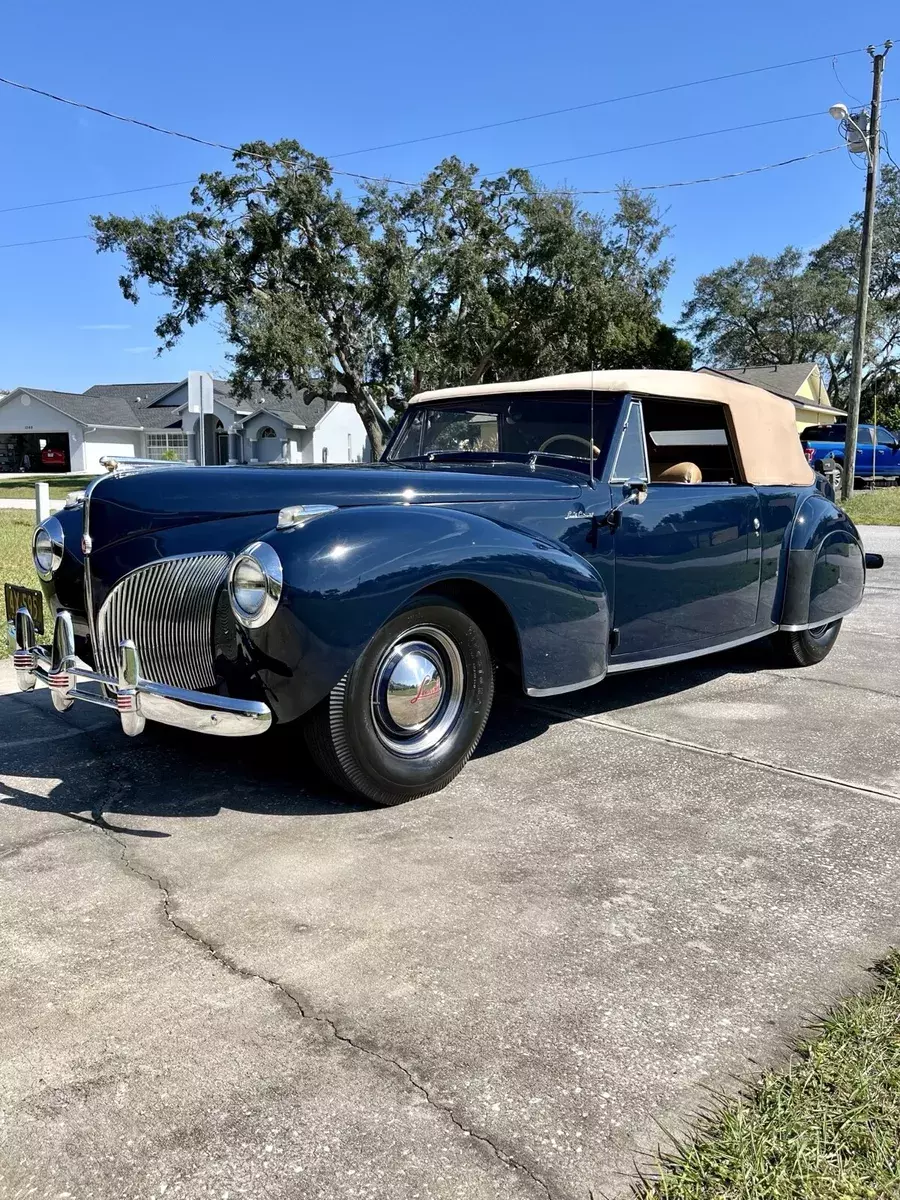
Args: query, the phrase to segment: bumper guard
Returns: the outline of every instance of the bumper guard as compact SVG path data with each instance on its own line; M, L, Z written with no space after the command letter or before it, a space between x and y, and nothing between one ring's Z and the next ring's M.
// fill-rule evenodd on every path
M267 705L259 701L248 701L177 688L147 680L141 676L139 652L133 641L123 640L119 646L118 673L116 679L96 672L76 656L72 619L69 612L61 610L56 614L52 646L37 646L33 618L24 607L16 611L13 661L19 690L32 691L39 680L50 688L53 705L60 712L66 711L78 700L117 711L125 734L135 737L142 732L147 719L197 732L230 737L255 735L265 732L272 723L272 714Z

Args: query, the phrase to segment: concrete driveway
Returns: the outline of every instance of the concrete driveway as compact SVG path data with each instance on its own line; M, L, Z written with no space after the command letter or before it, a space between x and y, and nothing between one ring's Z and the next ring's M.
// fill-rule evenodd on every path
M289 736L226 743L157 729L130 743L99 709L55 715L46 692L18 695L7 662L0 671L0 791L3 800L0 860L0 1197L300 1197L593 1198L627 1193L634 1162L709 1101L707 1090L751 1078L837 995L865 983L864 968L899 940L900 901L900 530L865 529L866 546L891 556L826 662L805 672L774 669L761 643L740 654L614 680L587 693L497 711L478 757L442 796L385 811L348 803L312 780L301 743Z

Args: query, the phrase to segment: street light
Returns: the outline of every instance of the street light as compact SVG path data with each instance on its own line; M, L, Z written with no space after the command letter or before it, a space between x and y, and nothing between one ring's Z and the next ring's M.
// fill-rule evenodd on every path
M841 491L842 501L851 498L854 483L869 290L870 282L880 135L880 115L884 61L892 45L892 41L885 41L882 53L876 53L874 45L867 48L873 62L873 84L870 110L851 115L845 104L837 103L829 108L830 116L841 122L850 152L866 154L867 162L865 203L863 212L858 289L852 349L852 367Z

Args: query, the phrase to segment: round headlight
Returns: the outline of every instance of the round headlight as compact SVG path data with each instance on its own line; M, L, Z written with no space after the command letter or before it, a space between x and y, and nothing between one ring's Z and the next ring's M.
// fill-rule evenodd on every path
M32 545L33 561L37 572L41 579L50 580L61 564L64 545L64 536L62 526L56 517L52 517L34 531Z
M268 621L274 612L280 599L283 582L282 565L276 552L268 544L256 542L249 546L236 557L230 570L228 588L232 609L238 620L247 627L258 627Z

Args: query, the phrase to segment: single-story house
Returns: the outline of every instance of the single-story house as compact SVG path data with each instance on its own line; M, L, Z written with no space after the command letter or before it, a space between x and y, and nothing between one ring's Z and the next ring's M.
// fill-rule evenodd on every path
M792 363L733 368L727 369L701 368L702 372L724 375L768 390L791 400L795 406L798 433L809 426L836 423L845 418L847 414L832 405L819 368L816 364Z
M90 473L101 470L100 459L108 455L199 461L200 416L187 411L188 383L184 380L174 383L98 384L79 394L19 386L0 398L0 471L54 470ZM367 461L371 451L362 422L352 403L292 392L278 399L257 386L249 400L234 399L227 381L215 380L213 412L204 418L206 462L219 464L247 462L334 463Z

